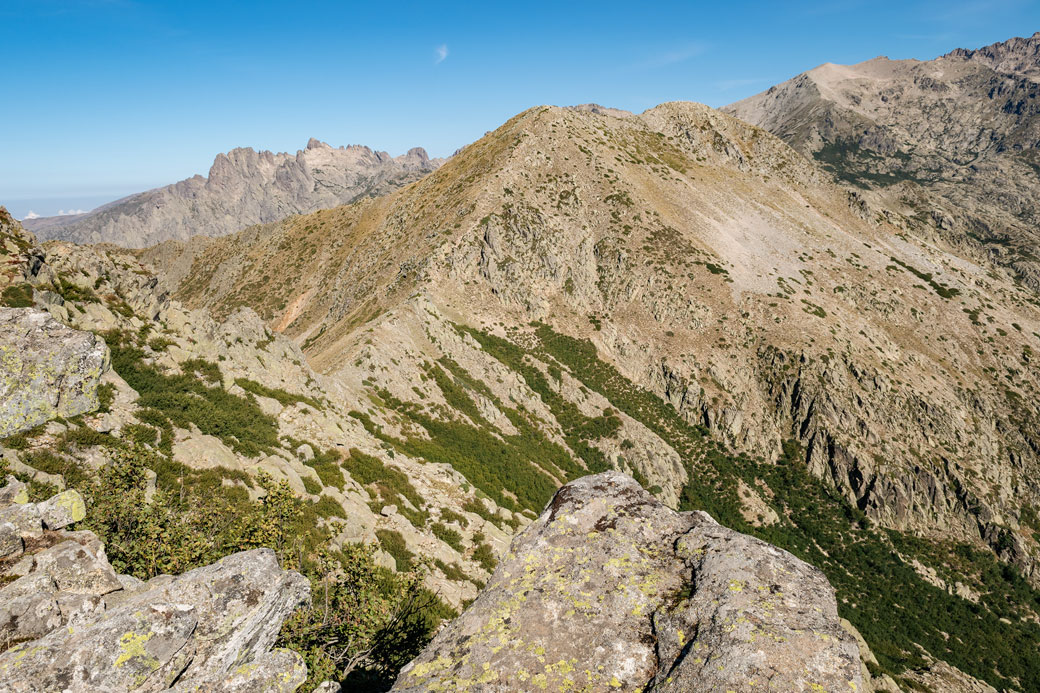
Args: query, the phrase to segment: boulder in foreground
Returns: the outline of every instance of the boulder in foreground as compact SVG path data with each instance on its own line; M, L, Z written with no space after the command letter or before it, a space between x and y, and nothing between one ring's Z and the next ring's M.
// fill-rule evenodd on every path
M677 513L663 505L630 478L616 471L579 479L560 489L539 518L518 536L479 598L431 642L424 652L401 672L395 691L729 691L863 691L859 649L853 637L840 626L833 590L821 572L777 547L718 525L706 512Z

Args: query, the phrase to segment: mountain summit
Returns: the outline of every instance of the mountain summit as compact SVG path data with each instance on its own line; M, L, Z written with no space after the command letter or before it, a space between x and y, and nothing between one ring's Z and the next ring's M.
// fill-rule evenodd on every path
M931 61L875 59L850 66L825 64L722 110L777 134L797 150L813 158L843 181L865 191L866 198L952 243L1004 265L1034 289L1040 289L1040 264L1033 253L1040 242L1040 98L1040 33L1028 38L1016 38L975 50L956 50Z
M311 137L305 149L292 154L238 148L217 155L207 177L195 176L171 185L132 195L84 214L30 219L23 224L43 239L58 239L84 243L108 242L127 247L143 247L168 240L185 239L195 235L218 236L234 232L253 224L274 222L294 214L306 213L351 202L361 197L382 195L437 168L442 160L431 160L423 148L414 148L398 158L360 145L336 148Z

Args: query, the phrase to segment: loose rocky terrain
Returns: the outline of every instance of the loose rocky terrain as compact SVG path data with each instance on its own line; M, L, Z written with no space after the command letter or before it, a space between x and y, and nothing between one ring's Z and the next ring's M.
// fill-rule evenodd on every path
M429 159L421 147L397 157L359 145L335 148L312 138L305 149L292 154L239 148L217 155L207 177L200 175L163 187L132 195L83 214L27 219L24 225L44 239L58 239L84 243L111 243L128 247L142 247L173 239L185 240L195 235L221 236L252 225L274 222L289 216L332 207L370 196L385 194L434 170L442 161Z
M1037 260L1040 184L1040 35L1014 39L975 50L958 49L931 61L875 59L852 66L825 64L723 110L774 133L849 184L861 188L867 214L880 215L920 237L934 239L974 258L985 258L1012 270L1018 279L1040 292L1040 265Z

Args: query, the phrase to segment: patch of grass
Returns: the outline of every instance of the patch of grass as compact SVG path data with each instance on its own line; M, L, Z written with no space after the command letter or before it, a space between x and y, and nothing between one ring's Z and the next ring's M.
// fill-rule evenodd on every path
M162 336L158 336L151 339L146 343L148 347L155 352L164 352L171 346L176 345L176 341Z
M473 552L471 558L480 565L488 572L493 572L497 564L493 550L487 543L480 543Z
M436 522L431 525L431 530L436 537L450 546L459 553L463 553L462 537L459 532L446 526L440 522Z
M397 572L406 572L412 568L415 555L408 550L403 536L395 530L380 529L375 532L382 548L395 559L396 565Z
M31 285L24 283L9 286L5 288L0 296L0 303L5 306L11 308L24 308L33 306L33 290Z
M468 521L466 517L448 508L442 508L440 511L440 517L441 521L447 523L454 522L463 527L468 527Z
M111 406L114 402L116 389L115 385L111 383L102 383L97 390L99 402L98 413L107 413L111 411Z
M443 561L439 559L434 559L434 564L444 575L447 579L457 582L469 581L469 578L457 563L447 564Z
M386 465L379 459L352 448L348 458L342 463L353 479L364 486L370 486L385 503L398 505L398 511L418 528L424 527L428 519L424 501L412 485L406 474ZM405 499L416 509L414 511L406 505Z
M250 457L273 452L278 446L278 423L262 411L254 400L230 394L218 385L206 385L222 381L218 365L199 359L188 360L182 366L182 374L165 374L156 366L143 363L144 352L135 344L133 336L122 332L109 332L104 336L111 350L113 368L140 395L138 419L162 430L164 434L160 446L167 455L172 443L172 427L188 428L193 423L202 433L217 437L237 453Z
M307 396L292 394L280 388L269 388L255 381L244 378L236 378L235 383L244 390L253 394L277 400L283 406L290 406L297 403L303 403L318 411L324 410L322 404L313 398Z
M311 460L306 460L302 462L315 470L324 486L342 489L346 483L341 469L342 455L334 449L323 451L317 451Z
M101 303L101 300L91 288L87 287L81 287L59 276L54 285L55 290L66 302L81 303Z
M891 256L891 260L928 284L936 294L943 298L948 300L953 298L960 294L959 289L949 287L941 283L934 280L931 273L925 273Z

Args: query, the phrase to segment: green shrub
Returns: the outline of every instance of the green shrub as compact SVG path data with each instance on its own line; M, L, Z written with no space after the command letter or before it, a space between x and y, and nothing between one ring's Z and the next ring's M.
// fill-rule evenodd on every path
M159 436L159 431L151 426L140 424L126 424L123 429L124 437L133 444L144 445L151 447L155 447Z
M176 341L162 336L157 336L148 341L147 344L150 349L155 352L165 352L169 346L176 345Z
M172 444L172 427L188 428L193 423L202 433L217 437L236 452L249 457L272 452L278 445L277 422L262 411L253 399L232 395L219 386L208 386L205 381L219 384L221 377L218 365L199 359L190 360L182 364L183 374L167 375L154 366L142 363L144 352L134 344L132 336L121 332L109 332L104 336L112 352L113 369L140 395L138 402L138 420L155 426L164 432L159 448L168 455Z
M467 499L462 506L463 510L477 515L483 519L501 528L503 523L502 518L497 515L490 512L484 504L477 499ZM481 540L473 539L478 542Z
M454 522L463 527L468 527L468 521L466 517L448 508L442 508L440 511L440 520L447 523Z
M72 458L59 455L49 449L39 449L23 454L23 462L34 469L51 474L61 475L69 486L78 487L87 482L89 477L81 464Z
M336 517L345 518L346 514L341 505L334 499L326 495L321 495L318 501L313 504L313 510L319 517L326 518Z
M54 285L55 291L66 301L76 303L101 303L100 299L92 289L88 287L81 287L67 280L63 277L59 277Z
M399 512L418 528L425 526L428 517L423 500L404 473L386 465L379 459L352 448L349 457L342 463L354 480L365 486L370 486L384 503L397 505ZM416 509L414 510L406 505L406 500Z
M342 489L346 484L341 467L342 455L333 448L324 452L318 451L311 460L305 460L304 463L315 470L324 486Z
M493 549L487 543L482 543L476 547L472 554L471 558L489 572L493 572L497 564L497 561L494 555Z
M414 554L407 549L406 543L402 535L395 530L379 529L376 534L382 548L395 559L396 564L396 568L399 573L405 573L411 570L413 566Z
M303 483L306 492L312 495L320 495L323 488L321 484L309 476L305 475L301 475L301 479Z
M102 383L97 390L99 402L99 407L98 411L101 413L107 413L111 411L111 406L114 401L116 388L114 384L110 383Z
M469 578L457 563L447 564L439 559L435 559L434 564L442 573L447 579L457 582L467 581Z
M274 399L284 406L288 406L298 403L303 403L319 411L323 409L321 403L311 397L289 393L283 389L279 388L269 388L255 381L244 378L236 378L235 383L244 390L253 394L269 398Z
M5 287L0 298L0 303L7 307L14 308L23 308L34 306L32 285L26 284L18 284Z
M322 551L309 574L312 586L311 604L293 614L284 624L277 644L300 652L308 667L308 683L299 690L308 691L324 678L343 681L345 690L387 690L401 667L417 655L443 619L452 617L456 614L422 586L423 573L419 570L395 575L374 564L372 547L349 543L339 552Z
M462 537L459 532L444 525L440 522L431 524L431 530L436 537L453 548L459 553L463 553Z

